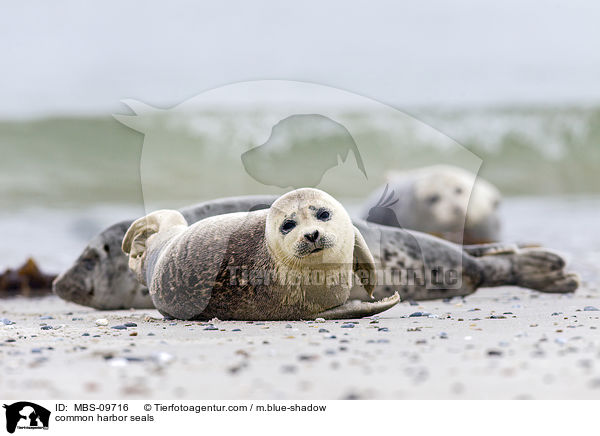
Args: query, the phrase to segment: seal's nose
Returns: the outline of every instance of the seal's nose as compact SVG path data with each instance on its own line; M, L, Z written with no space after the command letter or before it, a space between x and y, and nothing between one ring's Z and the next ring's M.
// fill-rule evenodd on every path
M316 242L319 236L319 234L318 230L313 231L315 232L310 233L306 233L304 236L307 240L313 243Z

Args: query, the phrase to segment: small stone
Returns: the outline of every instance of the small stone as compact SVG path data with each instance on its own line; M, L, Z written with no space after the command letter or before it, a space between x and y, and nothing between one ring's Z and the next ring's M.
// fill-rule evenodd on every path
M354 328L354 324L347 323L347 324L342 325L341 328Z
M214 331L216 330L220 330L216 327L211 325L206 327L205 326L204 330Z
M107 319L97 319L95 322L97 326L107 326L109 322L108 321Z
M90 334L86 332L87 333L83 333L82 336L90 336Z
M238 328L230 330L233 332L239 332L242 330Z
M429 314L430 313L422 312L415 312L411 314L410 313L409 317L419 317L428 316Z
M487 355L493 357L499 357L503 354L501 350L496 350L492 349L487 351Z
M41 326L41 329L44 330L52 330L53 328L54 327L47 325Z
M285 328L289 328L290 329L294 327L290 324L286 324Z
M0 322L5 325L12 325L16 323L6 318L0 318Z
M285 365L281 367L281 371L284 373L288 373L289 374L294 373L297 371L297 367L294 365Z
M328 330L324 328L321 328L317 331L320 333L329 333L329 330Z
M316 317L315 322L319 323L323 323L327 321L323 318L317 318Z
M314 361L318 359L320 357L317 355L299 355L298 358L301 361Z
M445 332L441 332L439 335L440 338L443 339L448 339L448 334Z
M35 348L31 349L31 352L34 353L41 353L42 351L42 349L40 348Z
M115 367L124 367L128 365L128 360L124 358L113 358L108 360L110 366Z
M418 306L419 303L413 300L409 301L410 306ZM448 300L449 302L449 299Z
M382 332L389 332L389 328L385 327L382 327L377 329L379 330L377 331Z
M157 363L162 365L170 363L174 360L174 356L166 352L157 352L152 355L152 360L153 360Z
M11 338L12 339L6 339L5 342L10 343L16 342L16 340Z
M73 319L72 317L72 321L83 321L83 318L78 317L74 317Z
M121 330L125 330L128 328L124 325L114 325L116 326L111 326L112 329Z
M147 336L155 336L155 334L151 332L150 333L149 332Z
M139 334L136 332L132 332L128 335L131 336L136 336Z
M55 319L51 316L47 315L43 316L39 316L41 317L38 319L44 320L48 320Z
M137 327L137 324L132 322L129 322L122 324L127 327Z
M593 306L587 306L582 310L587 311L598 311L599 309Z

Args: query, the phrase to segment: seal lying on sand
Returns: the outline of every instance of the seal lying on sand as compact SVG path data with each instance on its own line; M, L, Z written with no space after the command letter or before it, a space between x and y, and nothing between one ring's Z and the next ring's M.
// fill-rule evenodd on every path
M421 231L438 236L456 243L477 244L498 241L500 236L500 221L498 215L498 209L501 199L500 191L488 182L467 171L457 167L441 165L391 174L387 184L379 188L372 194L364 205L361 217L369 222Z
M565 293L574 291L578 286L578 276L564 272L564 259L551 251L541 248L521 248L513 245L491 244L475 246L460 246L422 233L355 220L354 224L363 236L374 258L379 277L384 283L375 285L374 296L380 298L390 295L396 289L404 300L422 300L470 295L480 287L514 285L546 292ZM133 221L124 221L108 228L92 240L72 266L55 280L53 287L55 293L66 300L98 309L149 308L155 307L146 287L140 283L128 266L128 257L120 250L123 237ZM277 197L269 196L233 197L209 201L181 210L188 223L219 214L264 209L269 207ZM458 282L444 289L419 280L385 284L386 274L404 271L414 271L424 276L426 271L440 270L459 272ZM353 289L351 298L364 296L364 290Z
M155 308L146 286L140 284L134 273L129 269L127 256L122 252L121 245L126 232L134 220L126 220L110 226L90 241L74 264L54 281L52 286L55 293L65 300L99 309ZM227 213L248 211L268 208L277 197L270 196L232 197L206 202L180 210L187 222L194 223L204 218Z
M399 303L399 294L375 303L357 302L347 304L356 271L363 268L368 277L375 272L374 260L361 234L354 226L342 205L322 190L304 188L289 192L276 200L269 209L219 215L202 220L190 226L180 212L172 210L157 211L135 221L128 230L123 240L122 249L129 257L129 265L141 282L147 285L156 308L164 315L179 319L266 320L293 320L321 318L354 318L376 314ZM375 285L367 282L365 288L371 296Z

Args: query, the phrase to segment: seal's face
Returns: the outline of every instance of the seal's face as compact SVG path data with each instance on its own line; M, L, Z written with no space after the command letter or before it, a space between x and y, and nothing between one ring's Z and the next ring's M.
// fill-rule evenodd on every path
M415 191L419 213L423 226L428 227L426 231L462 232L463 228L469 228L482 227L495 216L500 200L500 194L495 187L483 180L475 178L474 174L458 170L443 169L426 174L418 179L415 184Z
M62 298L79 304L92 306L101 305L103 301L111 298L113 292L117 293L119 289L125 289L132 295L140 286L134 276L122 273L128 271L127 257L122 254L120 246L123 234L129 223L119 223L107 229L91 241L71 268L59 275L53 284L54 292Z
M420 215L427 218L432 221L431 225L443 231L456 231L460 229L464 226L471 191L471 187L467 181L453 174L436 174L417 180L415 188L419 207L422 209Z
M280 261L292 266L349 262L352 258L354 235L353 227L350 218L341 204L324 192L316 189L305 188L293 191L279 198L272 206L267 217L266 228L266 240L272 254Z

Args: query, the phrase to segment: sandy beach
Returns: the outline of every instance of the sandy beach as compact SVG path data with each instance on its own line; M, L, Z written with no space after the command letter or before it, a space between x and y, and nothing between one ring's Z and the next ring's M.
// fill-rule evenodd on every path
M584 399L600 397L600 369L596 361L599 354L600 298L596 289L582 289L573 295L545 295L522 289L507 287L481 290L463 300L404 303L378 317L351 321L303 322L220 322L207 323L165 320L154 310L98 311L65 302L55 297L33 300L19 298L2 301L0 335L0 391L5 399L33 398L44 399L158 398L169 399L411 399ZM96 325L98 319L107 319L107 326Z

